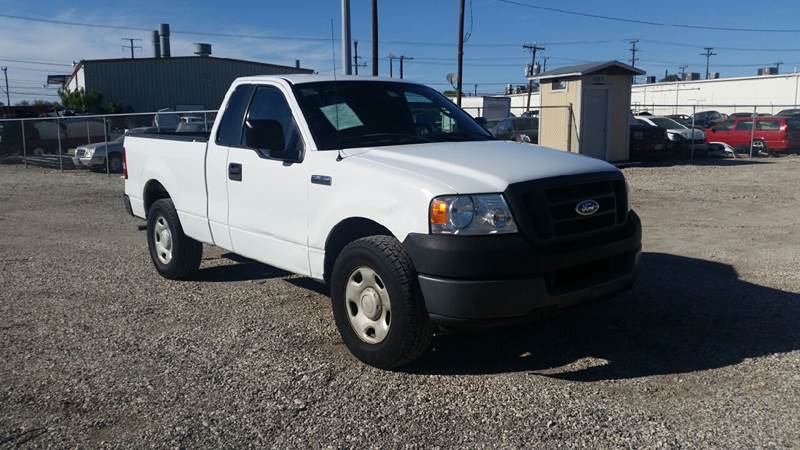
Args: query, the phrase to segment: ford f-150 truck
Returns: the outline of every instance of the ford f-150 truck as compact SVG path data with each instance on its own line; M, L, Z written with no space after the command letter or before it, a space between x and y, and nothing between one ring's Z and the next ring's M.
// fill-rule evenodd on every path
M128 136L125 140L125 206L130 214L147 220L147 240L153 265L164 278L188 278L200 265L203 242L282 269L328 283L334 318L344 343L357 358L375 367L392 368L409 362L426 352L435 330L510 323L528 319L543 309L560 308L613 295L633 285L641 247L641 225L637 214L629 208L626 180L617 168L600 160L522 143L498 141L463 110L435 90L419 84L376 78L293 75L239 78L233 83L209 134L159 134Z

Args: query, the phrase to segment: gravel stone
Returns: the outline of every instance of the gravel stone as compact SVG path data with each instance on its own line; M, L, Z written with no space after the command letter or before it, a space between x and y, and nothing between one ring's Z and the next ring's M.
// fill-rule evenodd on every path
M754 160L708 160L695 165L672 163L626 167L633 205L645 224L640 277L634 288L610 302L573 309L525 326L466 334L436 336L431 350L418 363L394 372L369 368L349 356L335 328L324 285L206 246L200 272L190 281L168 281L158 276L149 259L144 234L121 206L122 180L102 174L0 165L0 447L105 448L153 447L198 448L362 448L501 448L677 448L800 447L800 188L800 157L790 156Z

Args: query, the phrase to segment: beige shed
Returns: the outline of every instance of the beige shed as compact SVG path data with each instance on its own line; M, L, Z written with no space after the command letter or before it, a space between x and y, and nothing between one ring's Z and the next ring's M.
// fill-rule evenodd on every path
M532 77L540 82L540 122L539 145L578 153L609 161L623 161L629 159L629 123L632 77L646 72L617 61L607 61L564 67L542 73Z

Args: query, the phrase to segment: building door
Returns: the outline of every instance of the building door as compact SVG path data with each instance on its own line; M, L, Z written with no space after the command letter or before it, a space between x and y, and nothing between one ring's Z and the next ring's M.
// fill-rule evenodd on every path
M580 154L606 160L607 151L608 125L608 89L587 89L585 92L585 99L582 116L583 118Z

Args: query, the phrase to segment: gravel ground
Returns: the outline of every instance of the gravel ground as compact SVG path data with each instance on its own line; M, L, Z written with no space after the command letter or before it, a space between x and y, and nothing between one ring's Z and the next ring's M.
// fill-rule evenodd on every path
M194 281L173 282L160 278L151 266L140 222L126 215L120 201L122 181L99 174L0 166L0 442L0 447L301 447L649 447L800 447L800 194L798 190L799 156L758 161L710 161L697 166L671 165L625 168L632 190L632 202L643 218L645 241L640 280L634 289L609 303L577 309L531 325L474 334L436 337L433 349L416 365L397 372L375 370L354 360L339 341L323 286L207 247L200 272Z

